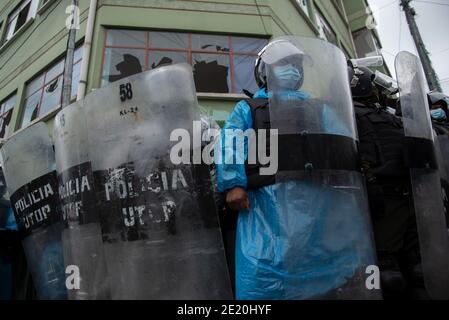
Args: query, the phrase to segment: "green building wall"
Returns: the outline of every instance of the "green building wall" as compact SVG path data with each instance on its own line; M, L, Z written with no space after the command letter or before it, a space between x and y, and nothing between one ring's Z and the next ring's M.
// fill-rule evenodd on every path
M319 33L314 15L309 18L293 0L224 0L220 1L204 0L99 0L88 75L88 92L99 88L106 28L111 27L173 31L180 31L264 37L269 38L286 34L290 34L317 37ZM48 66L64 56L68 31L65 26L65 22L68 17L66 10L72 0L50 0L49 4L39 10L34 20L27 25L12 39L0 48L0 102L15 92L17 96L12 118L13 128L17 131L23 107L26 84ZM319 9L337 35L338 43L351 57L356 57L351 34L353 28L349 23L345 12L346 6L338 5L339 1L321 0L310 0L310 9ZM199 102L216 120L222 123L234 106L244 96L237 94L199 94ZM0 5L0 33L4 34L8 15L22 0L3 0ZM87 20L89 0L80 0L80 28L77 32L77 42L82 44ZM34 121L44 120L52 126L52 120L58 110L56 109L44 117ZM350 0L351 3L364 3L364 0Z

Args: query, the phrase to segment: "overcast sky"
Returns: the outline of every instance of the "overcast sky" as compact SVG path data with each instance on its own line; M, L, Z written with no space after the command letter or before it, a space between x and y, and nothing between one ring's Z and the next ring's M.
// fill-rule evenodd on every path
M433 65L439 77L444 92L449 95L449 0L414 0L411 4L415 9L417 13L416 20L424 42L428 50L431 54ZM383 54L392 73L395 74L394 67L394 60L395 56L399 51L406 50L411 52L417 54L404 13L399 6L400 0L368 0L372 9L378 25L377 27L383 47Z

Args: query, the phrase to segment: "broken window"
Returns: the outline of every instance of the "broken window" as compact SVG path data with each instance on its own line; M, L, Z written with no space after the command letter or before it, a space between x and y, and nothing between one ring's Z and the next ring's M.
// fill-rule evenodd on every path
M8 17L6 28L6 32L4 37L3 42L4 43L10 40L27 22L35 17L37 10L39 0L25 0L20 3L16 8Z
M13 109L14 106L16 101L16 96L14 93L14 95L8 98L4 101L0 103L0 138L7 138L10 132L10 125L12 117Z
M121 79L141 72L144 70L145 62L145 50L138 49L116 48L109 48L105 50L104 61L104 67L102 79L102 84L104 85L108 83L117 81Z
M253 71L257 57L249 55L234 55L234 66L235 70L243 70L246 72L235 72L235 84L236 88L242 88L254 93L258 88L255 82L254 77L254 73Z
M230 63L228 55L204 54L195 54L192 56L193 62L193 73L197 92L227 93L229 93L231 87L230 72Z
M39 118L48 113L61 104L64 66L65 59L61 59L36 77L32 81L27 84L23 112L22 110L21 128L38 118ZM75 50L73 69L71 95L73 100L76 97L79 81L81 67L82 53L82 47Z
M253 76L254 61L257 57L257 53L268 43L266 39L205 34L196 34L165 32L150 32L123 30L107 30L107 39L104 54L104 61L102 75L102 85L118 80L125 76L175 63L188 63L192 65L197 92L228 93L241 93L243 88L254 92L257 88ZM124 61L123 67L127 69L127 72L117 72L117 65ZM133 59L124 60L124 54L132 55Z
M149 54L149 67L150 69L154 69L162 66L167 65L178 63L188 62L187 53L183 52L163 51L161 51L151 50Z
M186 50L189 46L189 35L184 33L180 33L158 32L149 32L149 46L152 48L176 49L182 50Z
M117 29L115 30L111 30L107 32L107 38L106 43L108 46L117 47L140 48L145 49L146 45L146 39L147 35L146 32L141 31L125 30Z

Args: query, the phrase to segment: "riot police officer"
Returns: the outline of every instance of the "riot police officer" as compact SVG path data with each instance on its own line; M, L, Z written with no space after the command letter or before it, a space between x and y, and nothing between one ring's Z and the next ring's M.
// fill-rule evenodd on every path
M226 193L226 201L230 208L239 211L236 244L236 299L357 299L377 297L376 290L367 290L365 283L366 268L376 263L368 211L361 174L357 170L356 132L349 88L346 82L345 58L341 50L322 40L297 37L283 37L272 40L259 54L255 68L255 79L260 89L252 99L240 101L228 119L222 132L222 155L226 159L217 165L218 190ZM269 164L250 160L255 150L267 150L270 156L278 154L278 171L268 172ZM251 140L241 149L233 143L236 132L251 132L252 129L258 137L266 135L268 139L257 140L255 149L251 149ZM236 163L235 159L245 160Z
M426 82L424 71L419 57L405 51L399 53L395 60L396 73L398 81L401 108L405 137L404 142L406 154L405 159L410 172L414 208L420 249L419 254L424 282L426 291L431 299L449 299L449 240L444 213L444 206L440 192L441 186L436 139L432 127L427 98L427 94L425 90Z
M439 160L439 169L441 177L442 195L445 208L446 219L446 223L449 229L449 124L447 114L448 116L449 97L439 92L431 92L427 94L428 98L430 110L430 114L434 131L437 136L436 141L438 145L437 152Z
M416 295L425 296L423 281L420 271L420 263L418 239L415 217L412 203L409 171L404 160L404 131L402 121L391 109L380 103L386 100L383 88L374 83L376 74L365 66L353 67L351 63L348 68L355 110L360 143L360 153L362 170L366 178L368 195L381 276L383 294L385 299L398 298L411 294L416 298Z
M448 111L449 97L439 92L429 92L428 95L429 105L431 110L430 111L433 126L438 136L439 135L447 135L449 138L449 132Z

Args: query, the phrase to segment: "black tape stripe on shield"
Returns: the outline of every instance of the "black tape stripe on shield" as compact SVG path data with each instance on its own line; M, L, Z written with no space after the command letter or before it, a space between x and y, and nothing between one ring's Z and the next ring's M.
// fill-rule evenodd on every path
M52 171L28 183L17 190L10 197L13 210L19 229L22 239L26 238L35 231L39 229L45 228L51 225L62 221L62 217L58 201L59 200L58 185L56 172Z
M318 134L290 134L279 136L279 171L316 170L336 170L359 171L357 149L357 143L352 138L338 135Z

